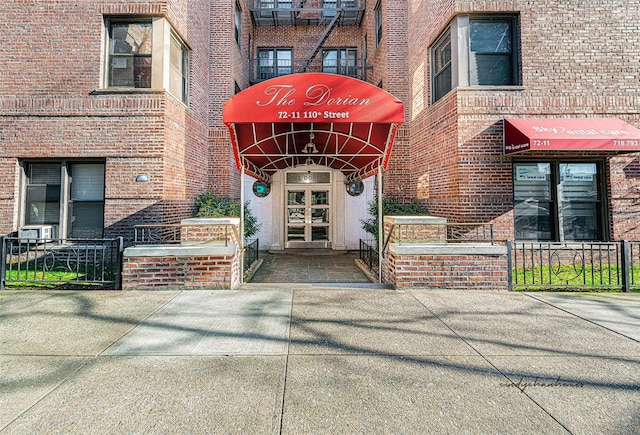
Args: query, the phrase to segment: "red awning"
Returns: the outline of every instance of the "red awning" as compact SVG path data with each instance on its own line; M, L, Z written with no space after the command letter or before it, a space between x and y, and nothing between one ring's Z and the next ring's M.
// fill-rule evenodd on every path
M617 118L513 118L504 120L504 154L510 154L532 150L575 151L598 151L633 152L640 151L640 130Z
M386 169L397 128L404 120L404 104L387 92L366 82L340 75L317 73L302 73L277 77L252 86L234 96L223 105L223 121L229 129L238 170L244 166L247 173L263 181L269 181L272 174L285 168L308 164L318 164L342 171L349 181L357 181L377 173L379 168Z

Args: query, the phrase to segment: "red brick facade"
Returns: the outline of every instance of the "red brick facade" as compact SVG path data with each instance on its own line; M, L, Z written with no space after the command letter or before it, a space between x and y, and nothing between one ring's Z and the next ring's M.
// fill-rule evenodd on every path
M235 0L37 0L30 2L7 0L0 3L0 29L6 41L0 47L0 233L15 232L22 222L21 162L47 159L100 161L105 163L105 236L132 237L133 223L176 222L193 214L195 196L207 189L239 198L241 184L222 117L222 103L250 85L259 48L290 47L296 58L307 58L325 28L321 26L253 26L248 0L240 0L242 11L240 41L234 39ZM573 160L596 158L605 161L606 207L611 239L640 240L640 228L635 222L640 212L640 165L637 157L590 153L528 154L515 157L505 156L502 149L502 120L507 117L617 117L640 127L639 71L640 45L636 43L640 9L638 1L601 0L597 9L580 2L505 0L484 1L438 0L427 2L381 0L383 37L376 43L375 2L368 2L361 25L337 26L322 46L326 48L358 48L358 61L366 60L366 79L405 101L406 123L398 131L383 190L403 198L420 198L433 215L446 217L451 222L492 222L498 239L513 239L513 197L512 164L515 159L563 158ZM520 85L506 88L469 87L456 89L432 104L430 48L456 15L507 14L518 16ZM105 89L105 19L111 17L163 17L190 50L189 105L183 104L162 88L127 92ZM137 174L149 174L149 183L135 183ZM322 54L317 54L313 63L318 65Z
M239 270L236 255L222 256L176 256L169 255L156 257L124 257L122 273L122 290L182 289L209 289L213 288L228 289L238 285L239 279Z
M483 290L504 291L508 286L508 272L506 255L478 255L468 254L456 255L441 253L430 255L398 255L394 252L389 252L384 260L383 271L383 282L391 284L397 289L416 287L423 289L473 290Z
M512 162L527 159L531 161L553 158L567 160L601 159L605 161L606 195L611 239L639 240L640 236L637 225L639 180L637 170L638 157L607 154L566 152L550 153L532 152L516 157L505 156L502 149L502 120L507 117L618 117L637 127L640 123L638 89L639 71L634 62L640 55L640 45L634 42L640 10L640 3L611 0L599 1L597 10L583 2L531 1L459 1L444 0L411 6L408 14L409 38L409 70L407 76L412 79L412 91L409 103L412 173L417 195L434 215L446 217L451 221L493 222L498 239L514 238ZM519 19L520 86L505 88L457 88L433 105L430 90L430 48L455 16L514 13Z

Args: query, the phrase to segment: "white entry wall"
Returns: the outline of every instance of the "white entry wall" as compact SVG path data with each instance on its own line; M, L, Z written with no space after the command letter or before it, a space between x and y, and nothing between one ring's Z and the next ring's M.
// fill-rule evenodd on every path
M331 223L330 236L332 250L358 250L360 239L373 239L372 235L363 231L361 220L368 218L368 204L375 199L375 177L371 177L363 181L364 187L363 193L358 196L352 196L347 192L344 175L339 171L332 170L324 166L312 165L295 167L288 172L313 171L331 172ZM244 180L245 200L250 202L249 207L261 226L260 230L257 236L261 250L283 250L286 245L285 205L286 197L286 171L281 171L273 175L269 196L260 198L253 193L253 186L256 181L253 177L245 176Z

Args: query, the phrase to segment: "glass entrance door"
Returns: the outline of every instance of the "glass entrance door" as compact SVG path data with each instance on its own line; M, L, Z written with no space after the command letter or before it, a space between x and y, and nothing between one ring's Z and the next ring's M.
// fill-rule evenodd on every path
M286 219L286 248L330 248L330 204L328 187L312 186L300 186L287 188Z

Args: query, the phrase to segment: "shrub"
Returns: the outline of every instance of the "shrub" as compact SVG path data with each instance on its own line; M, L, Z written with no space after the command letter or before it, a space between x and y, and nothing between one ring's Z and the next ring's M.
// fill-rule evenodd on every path
M241 213L241 209L240 202L228 196L223 196L215 195L210 192L206 192L199 195L196 199L196 205L198 208L197 217L209 217L213 218L230 217L240 217ZM258 222L256 217L252 213L249 207L250 201L245 201L244 234L245 240L257 234L261 226Z
M382 199L382 208L383 216L414 215L428 215L428 211L425 206L416 199L414 199L408 202L392 195L384 195ZM378 241L378 200L376 196L368 204L368 213L373 217L366 219L361 219L362 227L367 233L372 234Z

